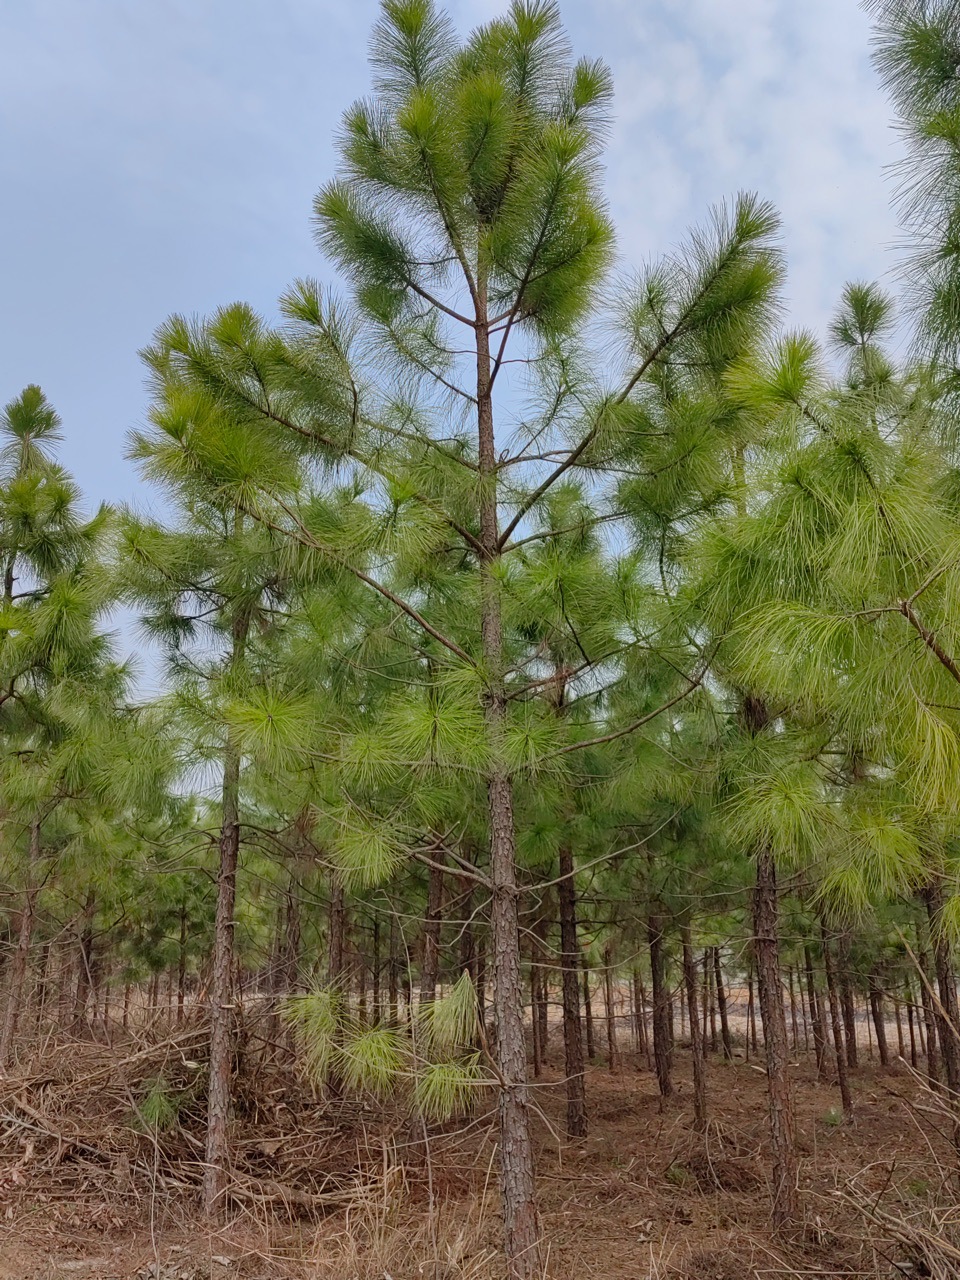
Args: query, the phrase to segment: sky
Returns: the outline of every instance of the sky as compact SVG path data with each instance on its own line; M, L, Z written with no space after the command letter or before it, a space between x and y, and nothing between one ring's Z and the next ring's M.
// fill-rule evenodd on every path
M367 41L378 7L372 0L0 0L0 403L38 381L65 420L62 459L91 501L144 501L135 470L124 458L126 433L145 422L147 400L138 352L169 313L201 314L241 298L272 317L277 296L297 275L331 276L311 239L312 196L335 170L333 139L343 109L368 90ZM891 279L898 236L888 169L900 154L890 112L869 62L869 21L854 0L581 0L560 0L576 54L606 59L613 69L617 99L605 181L624 266L639 265L671 249L714 203L748 188L775 202L782 214L789 267L789 323L822 331L845 280ZM502 10L493 0L454 0L449 11L464 32Z

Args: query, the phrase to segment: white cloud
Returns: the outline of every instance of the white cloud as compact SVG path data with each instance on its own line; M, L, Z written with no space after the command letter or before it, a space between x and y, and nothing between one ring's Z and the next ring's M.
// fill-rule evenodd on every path
M4 279L8 337L0 353L0 400L31 379L44 382L69 428L67 462L94 496L121 497L132 488L132 476L119 462L125 428L143 418L144 402L136 350L170 310L200 311L242 295L267 308L293 274L322 270L309 235L310 198L334 166L332 140L342 109L369 85L364 54L376 0L294 0L154 0L148 5L119 0L40 0L7 8L0 80L0 164L5 194ZM891 264L896 227L882 170L896 155L887 107L868 64L869 22L852 0L563 0L563 12L576 50L611 62L616 80L616 120L608 160L607 184L625 261L636 264L673 246L713 202L748 187L775 201L783 213L792 320L821 329L846 278L881 276ZM466 28L503 10L506 0L454 0L453 15Z

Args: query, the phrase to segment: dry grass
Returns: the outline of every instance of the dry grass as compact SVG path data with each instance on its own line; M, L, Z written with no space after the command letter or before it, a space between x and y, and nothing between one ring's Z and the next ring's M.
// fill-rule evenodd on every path
M202 1026L113 1046L53 1043L0 1082L0 1280L63 1280L68 1276L118 1280L501 1280L498 1207L492 1177L495 1155L492 1112L432 1133L427 1149L409 1147L406 1117L362 1104L318 1100L284 1065L248 1056L238 1075L234 1189L228 1225L212 1233L201 1224L198 1191L203 1128ZM940 1280L960 1276L960 1213L943 1102L908 1072L865 1068L856 1076L857 1123L837 1124L835 1095L805 1063L795 1070L805 1228L796 1240L778 1239L769 1225L764 1078L753 1064L710 1062L711 1125L704 1139L691 1132L685 1065L680 1054L678 1098L662 1104L649 1073L628 1059L619 1074L594 1067L588 1077L592 1133L584 1143L561 1143L563 1103L559 1073L548 1069L535 1091L540 1195L550 1280L745 1280L749 1277L892 1277L896 1263ZM144 1099L161 1076L177 1100L173 1122L154 1129L144 1122Z

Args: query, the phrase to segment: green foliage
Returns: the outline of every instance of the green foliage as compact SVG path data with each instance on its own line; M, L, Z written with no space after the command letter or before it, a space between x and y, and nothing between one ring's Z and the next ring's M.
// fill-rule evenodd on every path
M148 1133L155 1135L166 1132L176 1127L186 1096L174 1090L166 1078L161 1075L148 1080L144 1086L144 1092L136 1107L136 1121L138 1126Z
M420 1005L414 1024L410 1027L366 1026L340 990L328 987L284 1000L280 1016L293 1031L307 1076L318 1086L334 1076L351 1089L387 1096L409 1091L412 1106L427 1121L440 1121L469 1106L477 1089L491 1083L471 1046L476 1028L476 995L468 974L464 973L446 996Z

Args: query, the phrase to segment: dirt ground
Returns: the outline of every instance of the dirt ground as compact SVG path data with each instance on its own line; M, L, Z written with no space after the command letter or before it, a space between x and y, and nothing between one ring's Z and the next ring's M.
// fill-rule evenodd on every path
M156 1069L145 1050L112 1067L101 1046L61 1046L23 1073L0 1082L0 1280L228 1280L307 1280L494 1280L498 1275L494 1115L489 1109L411 1146L411 1125L401 1114L386 1118L369 1103L322 1103L282 1074L242 1081L236 1143L239 1196L227 1225L213 1233L203 1229L198 1211L200 1102L182 1102L179 1125L157 1137L137 1123L130 1059L143 1071ZM818 1082L811 1062L793 1066L805 1225L801 1238L785 1242L769 1227L764 1076L757 1064L711 1058L708 1071L711 1124L705 1138L692 1133L688 1061L677 1054L678 1095L663 1104L645 1064L626 1054L621 1071L592 1066L587 1081L591 1136L573 1145L562 1139L564 1104L556 1064L534 1084L540 1200L551 1280L641 1280L648 1277L724 1280L786 1276L895 1276L910 1261L879 1227L872 1229L850 1201L891 1205L920 1222L951 1216L957 1200L948 1145L930 1096L907 1068L861 1067L854 1077L856 1120L842 1123L836 1089ZM198 1067L181 1043L174 1065L183 1074Z

